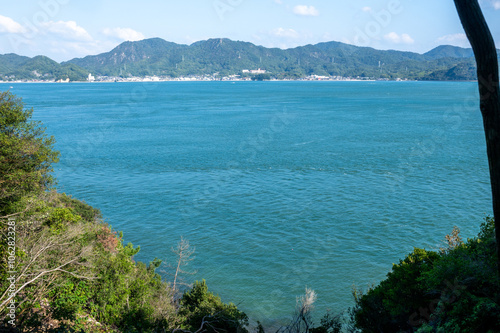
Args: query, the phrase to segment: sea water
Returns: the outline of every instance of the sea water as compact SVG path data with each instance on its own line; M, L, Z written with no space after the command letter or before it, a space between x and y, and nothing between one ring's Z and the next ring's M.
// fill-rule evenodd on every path
M59 189L100 209L107 223L124 232L124 240L142 247L135 259L147 262L157 257L173 264L176 259L170 249L184 236L196 250L195 258L185 270L197 271L194 276L185 275L186 282L205 278L210 289L266 325L285 323L294 311L296 297L302 295L306 286L318 294L315 310L318 318L329 308L335 314L353 305L352 286L364 288L383 279L393 264L417 247L436 250L455 225L459 227L464 238L476 235L483 218L492 212L485 143L475 83L443 82L163 82L157 83L0 84L25 100L26 107L34 107L34 118L43 122L49 135L54 135L62 158L55 168Z

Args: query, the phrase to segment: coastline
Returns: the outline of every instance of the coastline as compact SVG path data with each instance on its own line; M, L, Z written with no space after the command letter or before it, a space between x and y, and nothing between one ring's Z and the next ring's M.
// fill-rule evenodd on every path
M477 82L477 80L464 81L464 80L443 81L433 80L434 81L426 80L394 79L352 79L348 78L342 79L324 79L320 80L314 79L275 79L259 81L240 79L170 79L152 80L137 78L129 78L131 79L112 80L80 81L59 82L52 80L30 80L8 81L0 81L0 84L63 84L73 84L77 83L82 84L105 83L149 83L172 82L234 82L232 83L241 82Z

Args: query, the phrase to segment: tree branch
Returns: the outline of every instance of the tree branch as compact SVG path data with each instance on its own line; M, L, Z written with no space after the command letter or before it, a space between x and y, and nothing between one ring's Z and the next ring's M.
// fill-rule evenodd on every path
M477 69L480 100L480 108L483 118L483 122L486 139L492 194L493 208L495 220L495 229L497 244L497 250L498 272L500 276L500 102L499 79L498 59L495 42L479 5L478 0L454 0L455 5L462 24L473 49L477 64Z

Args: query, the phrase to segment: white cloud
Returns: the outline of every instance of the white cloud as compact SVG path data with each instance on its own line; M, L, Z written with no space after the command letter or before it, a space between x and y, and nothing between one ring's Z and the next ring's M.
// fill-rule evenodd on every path
M314 43L318 42L320 38L311 34L310 32L306 31L299 31L289 28L280 27L272 30L260 31L252 36L252 40L249 42L267 47L286 49L308 44L309 43Z
M299 33L293 29L286 29L279 27L281 28L277 28L271 31L271 35L273 35L277 37L292 38L299 38Z
M117 27L119 28L107 28L103 30L103 34L109 37L111 37L119 39L125 41L137 41L145 39L145 36L141 33L134 30L130 28L121 28Z
M51 21L47 22L40 25L44 28L45 32L53 34L70 41L76 41L89 42L93 40L89 33L83 28L77 25L76 21L60 21L56 22Z
M16 22L12 19L8 17L0 15L0 32L15 33L23 33L25 32L25 28L20 24Z
M397 44L413 44L414 42L410 35L406 34L402 34L400 35L394 32L392 32L390 33L385 35L384 38L386 40L392 43Z
M500 1L498 0L479 0L480 5L486 5L490 6L495 10L500 10Z
M367 6L365 7L363 7L362 10L364 12L371 12L372 10L372 8Z
M49 47L49 49L52 54L56 54L60 57L64 57L66 58L75 56L86 55L92 54L96 52L97 43L93 42L85 43L80 42L62 41L53 40L49 41L45 45L45 47Z
M413 38L408 34L402 34L401 39L402 39L402 43L407 44L413 44L415 42Z
M470 47L470 44L465 34L461 33L456 33L458 34L452 34L443 36L437 39L438 44L446 44L458 46L463 47Z
M313 6L302 5L298 5L293 8L293 12L298 15L305 16L317 16L319 15L319 11Z
M282 3L283 5L283 1L281 0L274 0L274 2L281 5Z

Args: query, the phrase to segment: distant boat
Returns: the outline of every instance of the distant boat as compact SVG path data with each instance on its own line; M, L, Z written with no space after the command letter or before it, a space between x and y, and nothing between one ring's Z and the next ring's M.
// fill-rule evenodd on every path
M13 86L10 86L9 89L13 89Z

